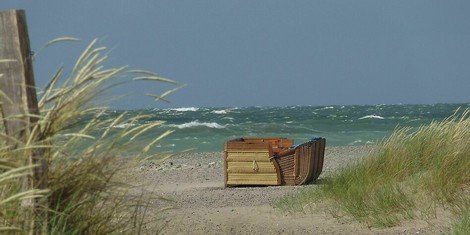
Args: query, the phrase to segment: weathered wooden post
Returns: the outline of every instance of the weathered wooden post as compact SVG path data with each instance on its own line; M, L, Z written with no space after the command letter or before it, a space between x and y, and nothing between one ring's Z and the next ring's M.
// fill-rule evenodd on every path
M10 148L21 149L27 144L28 140L39 141L41 137L39 131L32 131L37 122L39 113L35 86L30 47L25 14L24 10L9 10L0 12L0 106L5 128L6 134L10 137L9 141ZM19 157L25 158L28 164L39 164L31 173L31 176L24 179L23 186L25 190L34 188L39 189L45 189L47 186L47 165L43 155L45 149L37 148L32 150L18 151ZM46 202L39 204L37 200L29 201L30 219L28 227L32 234L39 234L47 231ZM38 215L42 221L34 221L36 217L32 214Z

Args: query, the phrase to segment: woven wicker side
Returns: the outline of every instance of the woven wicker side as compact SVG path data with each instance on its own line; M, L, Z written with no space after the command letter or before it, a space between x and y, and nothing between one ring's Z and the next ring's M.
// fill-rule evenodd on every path
M274 158L279 165L282 185L300 185L309 183L317 179L321 173L323 166L325 142L325 139L322 138L317 140L307 142L298 146L294 149L282 152L275 156Z
M324 156L325 142L325 138L319 139L314 141L308 142L308 148L304 150L308 153L309 157L309 171L307 176L306 177L304 182L300 183L303 184L311 182L317 179L321 173L322 172Z
M298 163L296 167L298 172L295 181L295 185L301 185L307 183L308 180L312 173L313 163L313 159L311 155L311 143L309 142L296 147L295 160L296 158Z
M319 140L314 142L315 146L314 147L315 154L314 155L314 167L315 167L313 176L311 180L317 180L322 171L324 162L324 156L325 150L326 140L322 138L322 139Z
M299 156L303 165L300 169L303 171L296 180L296 184L306 184L311 182L317 179L322 172L324 156L325 143L325 139L322 138L317 140L308 142L300 146L298 150Z
M292 154L287 155L280 157L276 157L274 158L277 163L278 163L280 171L281 185L295 185L294 164L294 153L296 152L292 152Z

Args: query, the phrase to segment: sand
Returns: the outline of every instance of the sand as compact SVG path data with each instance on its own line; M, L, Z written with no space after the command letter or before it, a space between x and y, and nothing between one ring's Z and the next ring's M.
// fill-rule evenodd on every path
M138 189L155 195L170 199L170 201L164 201L157 199L148 203L153 206L146 212L145 217L151 220L158 219L146 225L143 230L144 234L154 234L158 231L162 234L437 234L448 233L449 221L436 218L427 221L419 220L408 221L399 226L391 228L371 228L352 219L345 217L335 217L327 209L326 205L318 204L302 212L285 211L275 207L275 203L285 195L294 193L306 187L311 188L318 188L321 181L343 166L367 155L373 147L369 146L353 147L326 147L324 170L317 183L301 186L238 187L230 188L224 188L223 163L223 153L189 153L177 155L162 162L156 162L148 161L138 166L123 172L128 182L143 185ZM158 210L168 205L174 208L162 212Z

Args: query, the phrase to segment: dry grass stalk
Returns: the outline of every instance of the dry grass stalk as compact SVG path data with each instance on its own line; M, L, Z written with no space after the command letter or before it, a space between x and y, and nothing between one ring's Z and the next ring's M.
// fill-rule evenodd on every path
M443 207L450 208L457 220L453 231L458 234L466 234L470 233L469 213L470 209L470 170L470 109L456 113L445 120L432 122L415 130L408 128L397 128L391 136L387 139L367 158L340 170L324 184L319 192L305 192L297 196L287 198L280 206L288 208L301 208L305 205L323 199L332 202L335 206L335 211L340 211L350 215L359 220L374 226L382 227L395 226L407 219L421 218L425 219L437 214L436 210Z
M130 190L130 186L122 182L115 181L115 174L125 166L125 161L120 157L133 140L162 124L162 122L149 123L138 126L132 126L119 130L112 127L126 123L130 123L148 118L144 115L130 116L125 113L114 118L110 118L105 115L109 110L105 107L95 107L93 100L104 91L114 86L123 76L131 80L148 80L178 84L173 81L144 70L126 70L126 66L115 68L104 68L107 59L106 48L97 46L97 40L93 40L77 60L70 73L65 73L61 67L40 94L39 105L41 113L37 118L39 122L31 128L34 136L40 136L40 141L32 138L27 141L26 145L12 152L4 145L10 137L0 134L0 227L0 231L17 232L28 228L21 227L21 210L17 210L21 202L29 198L41 198L49 202L49 233L53 234L72 233L101 234L119 231L138 232L144 221L141 216L146 210L141 208L149 205L144 203L152 195L133 195ZM44 158L50 166L48 175L49 185L48 190L33 190L22 192L18 179L28 173L33 167L14 157L20 152L38 148L45 150ZM141 153L141 157L146 157L146 152L160 140L172 132L167 131L149 142ZM78 41L74 38L65 37L51 41L45 47L60 41ZM62 82L64 74L70 75ZM135 208L134 213L128 213L131 208Z

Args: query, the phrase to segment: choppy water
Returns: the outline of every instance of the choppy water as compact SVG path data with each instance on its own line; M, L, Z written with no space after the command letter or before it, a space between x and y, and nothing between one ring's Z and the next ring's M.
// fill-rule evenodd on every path
M197 152L216 151L222 151L224 141L235 138L244 137L285 137L294 139L295 143L300 143L317 136L326 137L328 146L337 146L374 144L389 136L397 126L406 127L417 127L429 123L433 120L441 120L451 115L459 108L463 110L470 107L470 104L435 104L431 105L362 105L340 106L302 106L280 107L208 108L198 108L194 107L169 109L137 110L128 112L132 114L147 114L152 117L142 121L146 123L162 120L166 123L148 134L144 138L154 138L167 129L173 129L177 131L164 139L155 147L154 151L179 151L192 148ZM118 115L121 111L112 111L109 115ZM127 125L122 125L115 128L123 128ZM143 123L132 123L131 125L139 125Z

